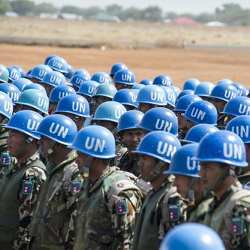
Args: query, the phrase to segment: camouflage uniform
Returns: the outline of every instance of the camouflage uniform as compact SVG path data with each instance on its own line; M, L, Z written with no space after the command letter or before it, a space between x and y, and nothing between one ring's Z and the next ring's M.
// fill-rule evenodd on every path
M244 187L245 185L249 187L247 188L250 188L250 170L246 172L238 177L239 180Z
M135 176L139 176L140 174L139 168L138 165L138 158L136 154L135 154L132 156L129 155L129 154L127 150L122 156L119 163L118 167L123 171L129 172L135 175Z
M75 225L76 238L73 250L82 250L86 249L97 250L110 250L129 249L132 242L132 239L136 214L140 208L141 204L141 192L135 184L136 177L128 173L119 170L115 167L108 167L103 173L101 177L93 184L87 181L84 184L83 192L79 200L78 214L76 218L76 227Z
M238 181L235 185L231 185L227 192L223 196L220 200L213 198L210 208L204 219L204 223L214 229L220 235L223 240L227 250L231 250L235 249L240 250L245 250L250 249L250 191L242 188L240 183Z
M76 155L74 152L70 152L65 161L56 166L47 165L48 173L48 179L39 199L37 208L32 225L32 233L33 239L31 248L36 250L41 249L64 249L66 246L66 237L68 229L71 211L73 205L75 201L83 183L83 179L79 172L77 164L75 163Z
M29 233L30 227L30 222L33 215L33 212L37 203L39 193L42 186L46 179L44 164L40 161L38 153L35 154L22 163L15 161L1 181L0 186L1 191L0 198L0 243L1 249L12 249L13 244L15 249L26 249L30 239Z
M186 206L182 198L177 192L175 187L173 187L173 176L168 176L162 184L160 188L156 191L152 190L148 195L145 200L139 215L136 221L136 226L134 240L132 249L137 250L150 250L159 249L161 241L165 235L168 231L170 229L176 225L181 223L186 220Z
M5 174L5 173L9 171L9 166L10 168L11 162L12 160L10 155L7 149L7 142L8 134L8 130L7 130L0 125L0 180Z

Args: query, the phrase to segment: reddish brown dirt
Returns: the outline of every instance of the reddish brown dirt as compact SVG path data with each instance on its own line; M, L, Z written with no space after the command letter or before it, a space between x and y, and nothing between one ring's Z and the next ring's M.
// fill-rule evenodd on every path
M241 82L246 86L250 86L250 49L180 49L124 50L108 50L65 48L43 47L18 46L7 45L0 45L1 63L7 66L14 64L22 65L26 70L37 64L42 63L45 57L49 54L58 54L66 58L68 62L76 68L84 67L92 73L96 71L108 71L113 63L120 62L126 63L136 74L138 81L144 78L152 78L158 74L164 73L169 74L177 85L181 84L185 79L195 77L205 81L216 81L223 78L229 78Z

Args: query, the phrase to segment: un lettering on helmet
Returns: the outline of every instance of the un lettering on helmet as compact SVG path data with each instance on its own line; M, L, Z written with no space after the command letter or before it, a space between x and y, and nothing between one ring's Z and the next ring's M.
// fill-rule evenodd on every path
M115 118L120 119L121 115L122 116L124 112L124 110L120 108L116 108L118 109L115 109Z
M152 101L156 101L163 102L164 101L164 97L162 93L161 92L153 91L151 92L150 93L150 98Z
M9 97L13 100L18 100L19 96L19 93L15 92L9 92Z
M105 147L106 141L104 140L98 139L100 138L90 137L88 136L86 139L85 144L85 148L88 150L93 150L95 152L103 153Z
M86 107L85 103L82 103L73 101L72 104L72 109L74 112L78 112L83 113L85 112Z
M172 145L167 143L168 142L159 141L157 145L157 150L156 150L160 155L164 155L168 157L172 157L175 153L177 149L176 147Z
M49 81L51 83L57 84L58 85L62 83L62 78L59 78L59 77L55 75L51 75Z
M199 170L200 170L200 166L198 161L197 161L195 157L192 157L188 156L187 159L187 163L186 165L188 170L192 171L196 169Z
M239 125L241 126L233 126L231 129L232 133L233 132L242 138L249 138L249 126Z
M241 103L239 106L239 111L238 109L239 113L240 114L250 115L250 106L246 105L245 105Z
M61 99L64 97L70 95L68 94L72 94L71 93L64 91L60 91L58 95L60 100Z
M173 123L166 120L160 119L158 118L156 121L155 125L155 129L160 130L168 131L168 133L171 129L173 125Z
M38 76L42 78L46 73L47 72L43 69L40 69L38 73Z
M132 75L130 74L122 74L121 77L122 81L131 82L132 80Z
M192 115L190 116L199 119L197 120L203 121L206 115L206 112L203 111L199 109L194 107L192 110L190 115Z
M33 119L28 119L27 124L27 129L32 131L36 131L40 123L40 122L37 121Z
M5 112L10 113L14 110L13 109L12 103L11 103L7 101L4 102L4 107L3 107Z
M225 158L240 160L242 160L242 149L241 145L240 145L233 143L223 143L223 153Z
M59 137L64 138L62 139L66 138L67 134L68 136L69 129L57 123L53 122L52 122L49 128L49 132L52 134L56 134Z
M88 86L88 93L92 95L95 95L97 90L97 88L93 86Z
M43 108L44 109L48 109L49 103L47 99L40 96L38 98L38 103L37 101L38 106Z
M231 90L227 89L226 91L225 89L224 97L227 99L234 99L232 98L236 97L236 93Z

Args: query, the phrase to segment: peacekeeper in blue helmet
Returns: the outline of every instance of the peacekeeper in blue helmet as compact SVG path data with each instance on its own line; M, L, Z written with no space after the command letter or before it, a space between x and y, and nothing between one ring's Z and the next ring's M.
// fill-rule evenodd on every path
M213 193L213 198L203 222L215 230L222 238L227 250L236 249L250 249L250 225L249 221L250 209L250 191L242 187L235 174L235 168L239 167L243 168L249 165L246 161L246 153L244 144L240 137L232 132L223 130L209 134L203 138L198 147L197 158L200 162L201 168L200 175L203 181L205 191Z
M137 176L141 175L139 169L138 164L138 155L134 154L133 152L136 148L140 142L140 141L144 135L144 133L138 127L138 126L141 121L143 117L143 113L137 110L131 110L126 112L120 117L120 118L118 122L117 129L117 133L120 141L122 145L126 147L127 151L123 154L119 162L118 166L121 170L126 171L132 173Z
M208 227L204 225L196 223L186 223L176 227L169 232L165 237L161 245L160 250L178 250L182 249L189 250L226 250L226 249L219 235L215 231Z
M241 170L239 174L238 178L242 185L249 189L250 189L250 116L248 115L242 115L234 118L227 124L226 129L235 133L241 138L245 145L247 161L248 165L246 168L240 168Z
M0 239L1 249L26 249L30 242L30 224L37 202L39 194L46 179L46 169L39 157L38 148L38 140L41 138L35 133L43 117L34 111L26 110L17 112L13 115L5 127L9 129L8 144L8 149L11 155L15 158L9 170L0 182L1 193L0 194Z
M0 92L0 180L4 175L7 171L8 171L11 164L12 159L10 154L8 150L7 141L8 135L8 131L4 126L8 121L11 117L13 112L13 105L12 101L7 94Z
M47 163L46 168L48 173L48 177L38 201L38 204L32 223L31 231L32 235L32 241L30 249L67 249L68 233L71 213L82 186L84 178L80 175L76 160L77 154L69 147L72 143L77 132L77 128L74 122L66 116L59 114L53 114L44 118L41 122L36 132L41 136L40 144L41 152Z
M103 127L96 125L90 125L78 132L71 147L76 150L78 154L77 162L80 170L83 168L89 168L89 176L84 184L83 190L79 199L78 206L78 213L74 221L76 222L75 227L72 228L76 235L73 250L96 249L130 249L132 244L136 213L140 210L142 194L140 190L135 183L137 178L133 175L127 172L121 171L114 166L110 166L110 160L116 156L115 151L115 138L109 130Z
M174 154L181 146L176 136L164 131L154 131L149 133L142 139L135 152L139 154L139 160L138 164L140 168L142 179L147 182L150 182L152 186L152 190L147 195L144 201L136 222L135 234L132 249L137 250L144 250L159 249L161 241L166 233L173 227L185 221L186 219L186 205L183 199L177 191L173 184L173 176L164 174L164 171L168 169L169 165Z

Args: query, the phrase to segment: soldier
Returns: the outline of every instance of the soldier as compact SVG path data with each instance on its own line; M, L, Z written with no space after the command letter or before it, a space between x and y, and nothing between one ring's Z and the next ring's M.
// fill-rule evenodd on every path
M121 70L128 69L128 68L125 64L121 63L116 63L112 65L110 72L110 76L113 80L114 75L119 71Z
M245 167L248 165L246 161L246 154L244 144L240 138L235 133L223 130L209 134L200 142L197 154L197 158L200 162L201 168L200 174L204 184L204 189L213 193L213 200L205 216L204 223L214 229L222 238L227 249L229 250L233 249L244 250L250 248L250 225L249 221L250 209L250 191L243 189L236 176L234 171L235 167Z
M141 192L135 184L136 177L131 174L119 170L115 167L110 167L109 163L111 159L115 157L115 140L112 134L107 128L95 125L91 125L79 131L73 143L72 147L78 151L78 162L79 168L85 167L89 168L89 176L84 184L83 191L80 197L79 202L78 215L76 219L77 224L75 229L76 235L74 250L94 249L130 249L132 241L136 213L139 211L141 204Z
M176 151L181 147L180 143L174 135L164 131L154 131L147 134L140 143L135 152L139 154L140 158L138 163L140 168L142 179L147 182L150 182L153 188L148 194L145 199L139 215L136 222L135 234L132 249L137 250L146 250L159 249L160 243L167 231L171 228L185 220L185 205L183 200L176 190L176 187L173 186L173 176L167 176L162 173L168 168L172 157Z
M39 137L35 132L42 118L42 116L33 111L24 110L14 114L5 127L9 129L8 144L8 148L11 154L15 159L11 167L2 180L0 184L1 191L0 198L0 243L2 249L26 249L30 239L29 230L30 224L40 191L41 188L46 179L45 171L45 167L39 158L38 149L38 141Z
M56 108L55 113L60 114L62 114L69 117L70 118L74 121L76 125L78 130L80 130L84 125L85 119L89 118L90 116L90 109L88 101L82 96L74 94L63 97L60 101L59 101Z
M129 70L127 69L122 69L118 71L117 71L113 77L113 81L115 85L115 86L118 91L122 89L128 89L132 88L133 85L136 84L135 74Z
M215 231L208 227L204 225L193 223L185 223L187 224L180 225L175 228L168 233L164 239L161 245L160 250L216 250L226 250L224 246L222 241L219 236Z
M122 89L118 91L117 91L113 98L113 101L119 102L119 103L123 104L127 111L137 109L138 105L138 103L136 101L139 90L135 89Z
M13 111L13 105L12 101L7 94L0 92L0 178L2 178L5 173L9 170L9 166L11 165L11 157L7 148L7 144L8 132L6 128L4 128L4 126L9 119L11 118Z
M226 129L235 133L241 138L245 145L246 152L247 156L248 167L245 168L241 170L240 176L238 176L239 181L246 187L250 190L250 116L248 115L243 115L238 117L234 118L227 124Z
M138 165L138 159L137 155L132 152L135 150L144 134L142 133L141 129L138 128L138 124L139 124L143 116L143 113L139 111L135 110L131 110L123 114L119 120L117 128L117 133L119 137L119 142L120 140L121 144L127 148L127 150L123 155L121 158L118 166L121 170L126 171L132 173L136 176L140 176L140 173Z
M40 145L42 156L47 160L48 179L39 198L37 207L32 224L32 233L33 239L31 248L36 250L41 249L53 249L53 250L66 248L66 239L71 211L72 202L79 192L83 181L79 173L77 165L75 162L76 156L75 152L68 147L72 142L77 132L77 128L74 122L69 118L60 114L53 114L43 119L38 128L37 132L41 137Z

